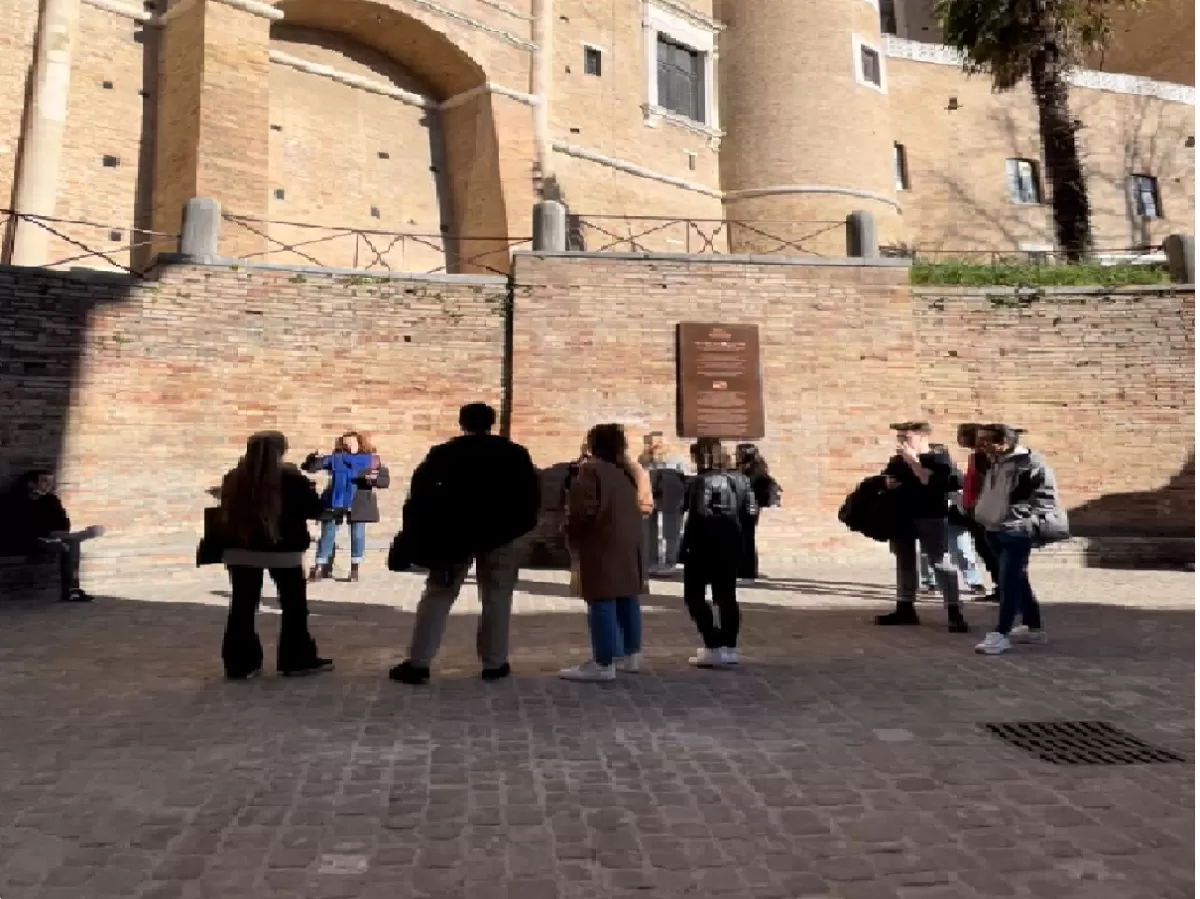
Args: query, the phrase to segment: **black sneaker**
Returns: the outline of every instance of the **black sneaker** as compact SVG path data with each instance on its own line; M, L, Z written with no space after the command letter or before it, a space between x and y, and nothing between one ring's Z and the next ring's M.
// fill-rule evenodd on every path
M489 682L497 681L509 677L511 673L511 667L507 662L496 668L484 668L481 673L482 680Z
M890 613L877 616L874 623L879 626L915 626L920 624L919 618L912 604L902 604L897 606L896 610Z
M423 685L428 683L431 671L427 668L417 668L407 660L389 670L389 678L394 681L411 685Z
M979 597L978 602L998 603L1000 602L998 591L994 590Z
M306 665L294 668L280 669L280 674L285 677L298 677L311 675L332 670L334 666L333 661L328 659L318 658Z
M948 626L949 632L959 634L970 633L970 625L962 616L951 616Z
M976 596L982 596L987 594L987 588L981 584L977 585L971 586L969 588L970 593Z
M83 603L92 602L94 598L89 594L80 588L73 588L64 598L66 602Z

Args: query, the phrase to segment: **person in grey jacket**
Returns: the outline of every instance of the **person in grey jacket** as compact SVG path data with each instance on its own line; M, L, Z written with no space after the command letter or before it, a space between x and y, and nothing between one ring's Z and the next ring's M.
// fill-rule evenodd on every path
M997 557L1000 606L997 626L975 649L981 654L998 655L1007 651L1013 643L1046 643L1039 606L1028 579L1028 566L1033 549L1069 538L1069 523L1058 497L1054 473L1043 457L1020 444L1018 432L1006 424L982 425L977 433L977 447L987 454L992 463L983 482L974 510L974 518L986 529L988 542ZM1014 627L1019 614L1024 624Z

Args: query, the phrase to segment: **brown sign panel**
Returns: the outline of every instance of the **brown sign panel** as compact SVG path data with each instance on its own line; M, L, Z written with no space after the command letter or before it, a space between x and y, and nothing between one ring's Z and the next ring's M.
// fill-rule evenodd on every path
M680 437L711 437L724 439L757 440L765 436L765 419L763 403L758 326L684 322L677 325L678 430Z

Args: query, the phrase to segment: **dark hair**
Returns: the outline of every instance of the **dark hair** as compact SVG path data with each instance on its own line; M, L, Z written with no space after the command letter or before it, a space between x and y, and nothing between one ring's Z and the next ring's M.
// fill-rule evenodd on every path
M615 465L625 468L628 445L624 429L620 424L612 423L595 425L587 434L587 445L592 456Z
M490 432L495 425L497 417L494 408L485 403L477 402L461 406L459 414L459 425L464 432L470 434L481 434Z
M958 424L956 435L958 440L968 439L968 436L972 437L981 429L981 424L974 422Z
M287 448L286 438L281 432L267 431L254 434L248 439L245 453L234 470L226 477L221 489L221 508L223 523L231 534L249 543L262 537L273 543L279 539L282 508L282 460Z
M335 441L335 452L348 453L348 438L353 437L357 439L360 454L375 454L375 448L370 436L365 432L352 430L344 433Z
M30 469L20 476L18 483L25 487L29 487L45 476L53 477L54 473L47 469Z
M905 422L895 423L890 425L890 429L899 432L908 432L928 435L932 433L932 429L929 423L924 421L907 421Z
M977 434L989 434L993 442L1008 446L1013 446L1017 444L1020 431L1002 423L992 423L979 426Z
M691 446L689 451L699 470L724 470L729 467L730 461L728 454L718 439L707 437L698 439Z

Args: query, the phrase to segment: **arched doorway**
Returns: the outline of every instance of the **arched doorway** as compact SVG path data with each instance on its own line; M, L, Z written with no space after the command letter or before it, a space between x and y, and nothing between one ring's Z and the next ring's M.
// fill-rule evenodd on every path
M284 0L276 5L285 16L271 32L270 237L294 250L285 258L274 242L270 261L377 270L474 272L507 266L507 218L500 173L499 148L484 68L442 33L385 5L367 0Z

